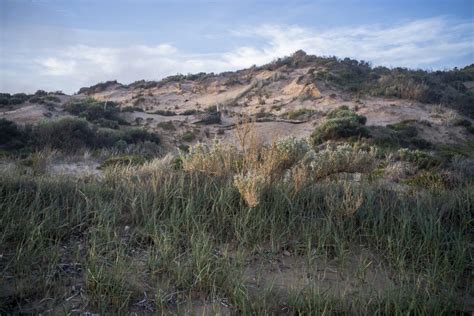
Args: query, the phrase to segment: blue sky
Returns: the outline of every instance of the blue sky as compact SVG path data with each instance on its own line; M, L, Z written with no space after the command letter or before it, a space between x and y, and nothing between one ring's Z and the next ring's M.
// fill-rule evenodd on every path
M474 63L474 0L426 1L380 1L252 1L248 0L216 1L86 0L0 0L0 92L33 92L38 89L76 92L80 87L115 79L126 84L139 79L155 80L178 73L217 72L240 69L255 64L263 64L301 49L310 54L355 58L370 61L373 65L398 66L428 69L445 69Z

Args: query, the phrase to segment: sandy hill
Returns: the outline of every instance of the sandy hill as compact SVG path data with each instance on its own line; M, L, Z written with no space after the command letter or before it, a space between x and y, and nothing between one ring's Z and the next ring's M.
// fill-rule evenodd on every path
M473 99L474 75L473 66L445 72L414 71L401 68L391 69L380 67L373 68L367 63L349 59L325 58L308 55L301 50L289 57L283 58L266 65L233 72L171 76L160 81L138 81L127 85L111 81L80 89L76 95L49 94L24 98L24 102L11 105L2 98L4 105L0 117L20 123L32 123L71 114L67 109L68 104L93 100L116 106L121 109L121 117L132 125L139 125L159 133L165 145L171 148L200 141L209 142L216 138L234 142L234 125L247 115L255 119L259 137L264 143L283 136L307 137L322 120L328 111L344 105L367 118L367 126L385 126L402 122L416 126L420 137L430 142L453 143L462 142L472 136L459 122L472 122L474 104ZM16 97L3 94L6 99Z

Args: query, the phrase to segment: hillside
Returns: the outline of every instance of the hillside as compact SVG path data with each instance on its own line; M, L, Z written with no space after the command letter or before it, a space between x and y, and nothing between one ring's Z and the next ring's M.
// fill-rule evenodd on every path
M0 101L3 107L0 117L19 123L32 123L67 115L82 115L78 112L68 111L68 105L92 100L116 105L122 119L133 125L141 126L159 133L163 139L163 143L170 149L200 141L209 142L215 138L235 142L233 126L243 116L255 117L259 137L266 143L283 136L305 137L310 135L316 125L320 123L328 111L344 105L367 117L367 126L384 126L401 122L409 122L419 130L419 137L434 143L457 143L465 141L471 135L460 122L465 119L470 122L473 117L474 91L474 69L472 65L459 70L431 73L402 69L372 68L366 63L348 59L322 58L307 55L300 51L289 57L280 59L270 64L234 72L215 74L176 75L157 82L140 81L127 85L111 81L80 89L77 94L70 96L51 93L45 96L9 96L4 94ZM218 106L221 120L201 122L205 114L216 110ZM180 136L193 133L193 141L181 141Z
M468 314L474 311L472 230L474 197L474 65L448 71L431 72L377 67L356 60L316 57L301 51L263 66L216 74L177 75L158 81L139 81L126 85L113 80L80 89L75 95L41 91L31 94L0 94L0 313L101 314L268 315L347 315Z

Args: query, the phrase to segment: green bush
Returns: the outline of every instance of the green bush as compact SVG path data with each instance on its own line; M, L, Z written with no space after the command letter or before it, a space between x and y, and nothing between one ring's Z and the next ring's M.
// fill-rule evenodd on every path
M366 117L361 115L359 115L352 110L350 110L347 106L343 105L329 112L326 116L327 119L346 118L350 118L358 122L363 125L365 125L366 121Z
M72 102L65 106L65 110L71 114L84 118L89 121L95 123L99 122L99 126L101 121L101 120L116 121L118 124L127 125L127 122L120 117L119 116L120 110L118 106L115 102L99 102L92 99L87 99L87 100Z
M143 129L135 128L130 128L132 129L127 129L122 132L121 138L125 141L130 144L133 143L145 142L146 141L152 142L158 144L160 143L160 139L156 133L151 133Z
M89 147L93 147L95 142L96 134L87 121L83 119L75 118L61 118L63 119L53 121L43 122L33 128L33 133L35 140L35 147L49 147L67 151L74 151L80 148Z
M165 116L173 116L177 115L177 113L172 111L166 110L157 110L149 114L153 114Z
M418 135L418 132L417 127L409 124L411 122L403 121L395 124L390 124L386 127L389 128L397 132L397 134L401 137L406 138L410 138L414 137Z
M188 142L190 142L194 140L195 138L195 136L193 132L191 131L186 131L181 137L183 141Z
M26 145L28 137L26 133L18 127L15 123L2 118L0 120L0 148L9 150L10 149L18 149L23 147Z
M62 119L43 122L33 127L30 136L32 146L38 149L48 147L58 149L67 152L72 152L84 148L102 148L113 147L120 143L124 144L125 147L130 144L138 144L153 143L155 146L160 143L160 139L156 133L151 133L145 130L136 128L131 129L119 130L107 128L98 128L90 124L85 119L68 117Z
M157 125L157 127L164 129L164 130L175 131L176 129L172 122L170 121L167 121L163 122L159 122Z
M194 109L190 109L183 111L180 115L186 116L190 115L194 115L200 113L198 110Z
M19 93L11 95L12 94L6 93L0 93L0 106L15 105L20 104L25 102L31 97L26 94L24 93Z
M301 117L301 116L305 116L307 115L309 116L314 113L314 111L310 109L303 108L301 109L293 110L286 113L288 119L297 119Z
M358 115L344 106L341 107L330 112L327 116L327 120L317 127L310 137L312 145L318 145L328 140L335 140L354 137L369 137L370 135L369 130L364 125L366 121L366 117Z
M429 153L419 150L411 150L404 148L398 150L397 154L397 158L401 161L408 161L414 164L421 169L427 169L437 167L442 164L442 160L439 158Z

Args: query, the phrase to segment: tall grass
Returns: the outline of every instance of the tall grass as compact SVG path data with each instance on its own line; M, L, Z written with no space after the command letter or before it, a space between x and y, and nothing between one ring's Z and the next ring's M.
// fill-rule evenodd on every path
M110 166L101 178L74 179L44 174L35 177L9 172L2 173L0 185L0 265L2 280L1 312L70 312L74 310L122 313L129 311L155 312L182 311L186 303L202 300L225 304L235 314L275 313L326 314L342 313L415 314L450 313L464 309L460 297L471 290L468 279L472 269L472 211L474 202L473 185L469 181L453 188L437 191L414 187L409 190L396 190L382 182L365 177L356 182L317 172L303 164L308 154L297 155L301 146L278 143L264 149L253 149L231 155L225 149L183 156L182 169L171 157L146 163L141 166ZM321 292L314 286L291 290L279 301L271 289L253 290L244 272L253 255L264 250L274 254L286 248L296 256L306 256L312 270L314 258L337 261L341 270L350 254L361 247L368 249L378 257L390 276L393 286L376 295L352 294L351 298ZM265 183L253 192L258 203L251 203L235 180L252 172L259 174ZM347 159L334 172L369 172L357 159ZM294 173L302 167L306 173L295 190ZM376 157L362 156L369 162ZM214 163L204 164L207 156Z

